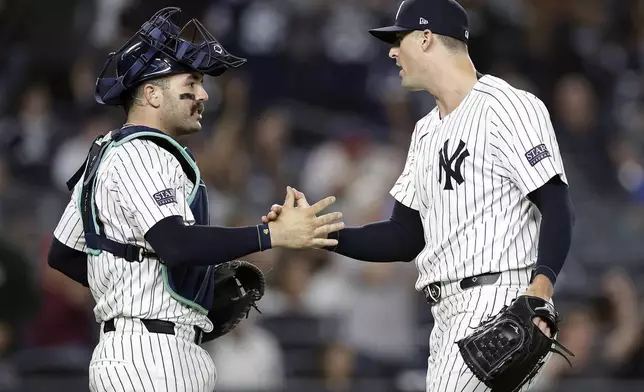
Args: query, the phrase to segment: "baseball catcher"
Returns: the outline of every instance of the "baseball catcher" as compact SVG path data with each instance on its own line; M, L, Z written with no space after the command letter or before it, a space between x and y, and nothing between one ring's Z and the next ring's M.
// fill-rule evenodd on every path
M122 125L97 137L91 145L86 160L67 183L71 196L56 228L48 256L48 265L89 288L96 303L95 318L100 325L100 336L89 365L89 390L93 392L165 391L213 392L216 382L216 369L211 357L200 345L203 341L216 339L235 328L264 294L264 278L260 270L238 258L273 248L294 248L335 246L338 240L318 237L344 228L341 213L320 213L336 201L332 195L307 208L296 208L293 190L287 187L284 212L275 222L238 227L212 226L207 187L195 157L182 139L200 131L202 116L209 97L204 83L206 77L217 77L247 61L230 54L197 18L181 22L181 9L167 6L154 14L117 51L110 53L97 79L94 97L98 103L123 108L126 116Z
M494 392L515 392L534 377L545 361L546 356L550 351L559 354L570 364L569 359L556 346L569 355L575 355L554 338L546 336L533 321L536 316L546 321L553 337L558 331L559 316L552 304L539 297L523 295L515 299L510 305L503 308L498 314L482 324L469 336L457 342L462 357L475 376Z

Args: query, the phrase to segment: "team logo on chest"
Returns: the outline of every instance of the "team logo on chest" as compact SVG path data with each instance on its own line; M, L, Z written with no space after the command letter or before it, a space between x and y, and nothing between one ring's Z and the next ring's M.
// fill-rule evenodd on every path
M454 190L452 179L459 185L465 181L462 174L462 168L464 161L470 154L466 147L465 143L461 140L458 146L452 155L448 157L448 148L449 140L446 140L443 147L439 152L439 177L438 181L441 185L443 181L443 173L445 177L445 181L444 190Z

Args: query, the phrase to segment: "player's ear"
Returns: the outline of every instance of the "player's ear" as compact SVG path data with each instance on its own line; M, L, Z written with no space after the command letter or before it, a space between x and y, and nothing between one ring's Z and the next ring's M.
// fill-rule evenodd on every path
M161 104L162 96L160 87L154 84L146 83L143 87L143 97L147 104L157 109Z
M421 46L423 50L427 50L431 45L435 37L431 30L426 29L421 32L420 36Z

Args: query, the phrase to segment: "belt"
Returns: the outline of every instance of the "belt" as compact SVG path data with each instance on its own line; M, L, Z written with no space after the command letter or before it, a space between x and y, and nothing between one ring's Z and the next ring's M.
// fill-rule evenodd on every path
M459 287L463 290L479 286L494 284L498 279L502 273L487 273L463 279L459 281ZM435 283L431 283L424 288L423 290L426 300L429 304L433 304L437 302L441 299L442 292L441 288L442 286L440 281Z
M175 335L175 323L168 321L164 320L152 319L139 319L150 333L158 333L171 335ZM104 327L103 329L104 333L116 331L114 320L114 318L104 322ZM201 328L194 326L195 331L195 335L194 344L201 344L204 334Z

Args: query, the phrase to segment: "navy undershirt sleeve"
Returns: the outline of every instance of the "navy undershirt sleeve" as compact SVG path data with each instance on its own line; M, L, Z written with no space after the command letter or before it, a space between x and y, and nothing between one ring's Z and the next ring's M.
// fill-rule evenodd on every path
M262 224L255 226L233 228L210 226L185 226L180 216L172 216L159 221L146 234L146 239L163 262L169 265L212 265L236 259L243 256L271 248L270 235L268 225ZM48 263L50 267L59 271L78 283L88 287L87 274L87 254L69 247L54 238L48 252Z
M162 261L169 265L215 265L271 248L270 233L266 224L254 226L240 227L219 227L215 226L185 225L182 218L178 216L170 216L159 221L145 234L145 238Z
M538 208L542 216L539 238L538 257L533 277L539 274L545 275L554 284L564 264L570 248L574 223L574 212L567 185L557 176L541 187L531 193L527 196Z
M368 224L358 227L350 227L334 233L329 234L329 238L338 239L338 246L327 249L354 259L375 262L382 262L411 261L421 252L425 245L423 228L419 212L396 201L390 219L383 221Z
M89 288L87 277L87 254L69 247L65 245L55 238L54 237L48 253L48 265L52 268L57 270L69 277L71 279Z

